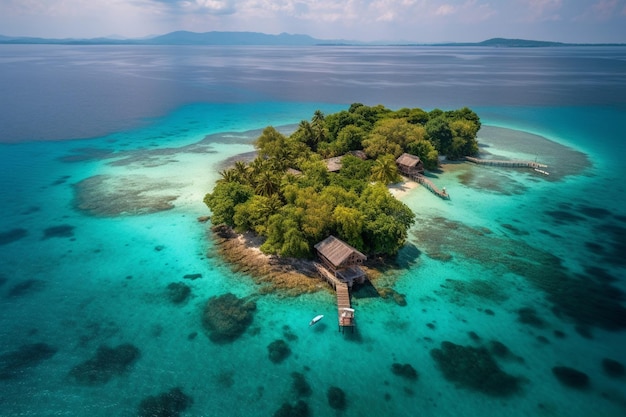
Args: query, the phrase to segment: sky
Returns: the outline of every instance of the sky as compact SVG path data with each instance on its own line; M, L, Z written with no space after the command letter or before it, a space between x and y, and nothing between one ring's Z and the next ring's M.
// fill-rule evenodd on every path
M626 0L273 0L0 0L0 34L8 36L30 36L54 38L88 38L104 36L142 37L182 30L198 32L221 31L248 31L275 34L283 33L306 34L323 40L392 41L404 41L424 43L449 42L474 42L496 37L516 38L581 43L626 42Z

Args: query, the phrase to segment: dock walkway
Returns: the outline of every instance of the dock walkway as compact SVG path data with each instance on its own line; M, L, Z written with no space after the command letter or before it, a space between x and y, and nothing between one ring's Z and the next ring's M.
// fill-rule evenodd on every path
M315 266L320 274L333 288L336 292L336 296L339 330L343 332L345 327L351 327L353 332L355 325L354 310L351 308L350 295L349 289L347 283L343 282L325 267L323 265L316 263Z
M425 187L430 191L439 197L443 199L451 199L445 188L442 190L437 187L430 179L421 174L413 174L408 176L410 179L417 182ZM407 174L402 174L405 175Z
M468 156L464 158L467 160L467 161L482 165L494 166L522 168L530 168L538 172L546 175L548 174L544 169L549 167L547 165L532 161L520 160L494 160L482 159Z

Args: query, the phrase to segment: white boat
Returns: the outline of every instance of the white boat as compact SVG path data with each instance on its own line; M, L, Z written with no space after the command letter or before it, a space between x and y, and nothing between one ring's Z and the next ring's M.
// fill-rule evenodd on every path
M309 326L313 325L319 321L325 316L323 315L317 315L310 321Z

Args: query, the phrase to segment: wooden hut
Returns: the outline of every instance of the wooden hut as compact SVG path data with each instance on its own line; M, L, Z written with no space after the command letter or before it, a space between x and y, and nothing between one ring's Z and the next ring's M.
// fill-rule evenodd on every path
M363 150L354 150L356 151L351 151L344 155L334 157L322 160L325 162L328 172L337 172L341 169L342 165L342 160L346 155L350 155L358 158L363 160L367 160L367 156Z
M418 156L412 155L404 152L401 156L396 159L396 163L400 172L404 175L411 177L411 176L422 175L424 172L424 165Z
M314 246L320 259L325 267L339 279L351 286L353 282L363 283L365 279L365 272L358 266L368 258L353 247L333 236L330 236Z
M324 161L326 165L329 172L338 172L341 168L342 164L341 161L343 157L344 156L336 156L338 157L334 157L326 159Z

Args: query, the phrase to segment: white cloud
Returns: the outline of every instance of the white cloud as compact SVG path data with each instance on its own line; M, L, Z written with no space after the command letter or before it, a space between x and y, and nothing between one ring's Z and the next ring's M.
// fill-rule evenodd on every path
M457 9L453 6L448 4L443 4L436 9L435 14L439 16L443 16L453 14L456 10Z
M212 30L305 33L322 39L389 40L412 40L420 42L434 42L446 40L480 40L494 36L520 37L527 33L531 36L556 33L562 40L566 29L574 36L580 36L572 21L623 21L626 14L626 0L518 0L506 1L484 0L63 0L0 0L0 34L63 37L89 37L116 34L128 36L141 36L179 30L203 32ZM625 33L617 25L613 33ZM553 25L557 19L560 26ZM564 26L569 21L571 28ZM598 22L598 31L603 29ZM615 39L623 43L626 39Z
M559 13L563 5L563 0L521 0L527 9L527 18L532 21L551 20L559 20L561 17Z
M606 19L614 15L617 10L618 4L618 0L597 0L591 7L592 12L596 18L602 19Z

